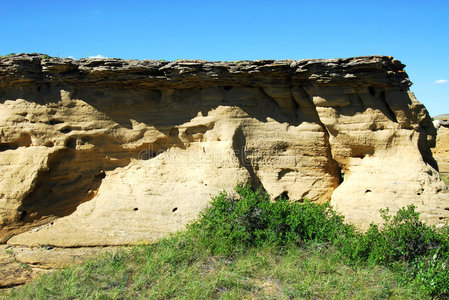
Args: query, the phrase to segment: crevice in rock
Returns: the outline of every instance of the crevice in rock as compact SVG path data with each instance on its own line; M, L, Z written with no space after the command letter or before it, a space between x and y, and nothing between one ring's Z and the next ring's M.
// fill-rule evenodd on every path
M50 119L48 123L50 125L54 125L64 123L64 121L56 119Z
M326 156L328 159L328 163L326 167L327 173L334 177L334 181L337 183L334 189L343 182L341 174L341 170L342 170L341 166L333 157L332 151L332 147L330 141L330 133L328 129L325 124L321 120L319 114L315 105L312 105L314 114L315 114L315 119L322 129L324 133L324 142L326 146ZM304 88L303 93L309 97L309 101L313 104L312 98Z
M398 121L394 112L389 105L386 99L386 95L385 91L382 91L380 94L379 98L385 106L385 107L387 111L385 114L389 119L396 123L398 123Z
M356 95L359 102L361 106L363 112L365 109L365 105L360 95L359 94L358 92Z
M278 108L279 112L280 118L276 118L272 116L280 122L287 122L293 126L296 126L300 124L300 121L297 116L297 110L299 107L298 103L295 100L291 92L291 89L289 89L290 98L287 103L287 101L283 102L282 97L278 99L273 95L270 94L265 88L261 88L262 93L266 96L273 105Z
M342 184L344 180L345 174L343 169L339 167L339 173L338 171L339 177L339 184Z
M236 156L239 160L241 166L245 167L249 174L251 182L250 183L253 189L257 189L262 187L261 182L256 173L252 165L251 161L247 159L246 154L246 138L244 133L241 127L239 127L235 130L232 142L232 147Z
M427 132L425 128L421 128L416 132L419 136L418 141L418 148L421 154L423 161L428 164L438 172L439 172L439 167L437 162L433 156L432 152L429 146L428 145L427 136Z

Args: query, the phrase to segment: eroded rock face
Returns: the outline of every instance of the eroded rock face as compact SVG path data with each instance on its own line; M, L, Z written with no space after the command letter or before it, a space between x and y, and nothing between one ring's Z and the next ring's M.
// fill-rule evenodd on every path
M262 187L275 197L286 196L293 200L309 199L319 202L330 201L348 220L362 229L379 220L379 208L390 207L392 211L409 204L415 204L421 212L424 220L432 224L443 224L449 216L449 193L436 170L437 166L430 149L435 143L435 129L427 112L408 89L410 83L401 63L389 57L378 56L328 60L212 62L200 61L141 61L112 59L78 60L51 58L31 54L0 58L0 239L8 244L28 246L49 245L64 247L122 245L140 241L152 241L181 228L195 217L221 189L231 190L237 182L248 181L255 187Z
M449 125L447 126L440 126L438 129L437 139L436 142L436 146L432 151L435 158L438 162L439 170L442 173L449 174Z

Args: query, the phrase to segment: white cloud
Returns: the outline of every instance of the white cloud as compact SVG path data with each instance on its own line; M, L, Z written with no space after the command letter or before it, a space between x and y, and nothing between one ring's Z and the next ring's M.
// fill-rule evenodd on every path
M449 82L447 79L440 79L433 82L435 84L444 84Z
M107 58L105 56L101 55L97 55L93 56L89 55L88 58L90 59L105 58Z
M68 56L68 58L75 60L77 59L73 56Z

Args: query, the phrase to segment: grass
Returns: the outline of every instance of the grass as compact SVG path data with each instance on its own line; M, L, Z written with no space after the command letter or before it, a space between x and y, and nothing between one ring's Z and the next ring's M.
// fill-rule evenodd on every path
M366 234L358 233L327 205L321 206L306 201L302 204L289 202L283 199L273 202L262 191L253 191L247 186L238 186L236 190L240 197L235 198L223 193L213 199L209 208L183 232L179 232L150 245L144 243L124 248L87 261L83 264L45 275L26 286L15 288L2 296L8 299L152 299L179 298L206 299L210 298L231 299L288 299L292 298L311 299L429 299L433 297L445 298L448 294L449 271L447 267L447 255L449 251L448 228L440 232L421 223L413 207L404 208L394 216L389 216L387 211L382 212L386 223L384 227L372 226Z
M14 289L5 297L20 299L121 299L140 298L144 299L187 298L195 299L216 298L232 299L241 298L257 298L280 299L293 298L316 299L324 298L345 299L381 299L393 297L399 299L422 299L426 298L418 286L403 282L400 275L384 267L360 265L349 266L344 263L336 250L319 244L306 247L288 247L284 249L276 247L256 247L232 257L210 255L193 247L178 249L179 244L183 242L182 235L176 235L155 245L143 245L126 248L114 254L107 254L78 266L44 276L29 285Z
M449 187L449 174L440 174L442 179L445 184Z

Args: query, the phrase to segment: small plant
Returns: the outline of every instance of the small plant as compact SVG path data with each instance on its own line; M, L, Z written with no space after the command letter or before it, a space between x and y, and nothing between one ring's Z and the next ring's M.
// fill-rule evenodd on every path
M24 269L28 271L32 270L31 269L30 266L29 266L26 264L22 262L19 262L19 265Z
M42 56L42 60L47 60L51 58L51 57L45 54L43 55Z

